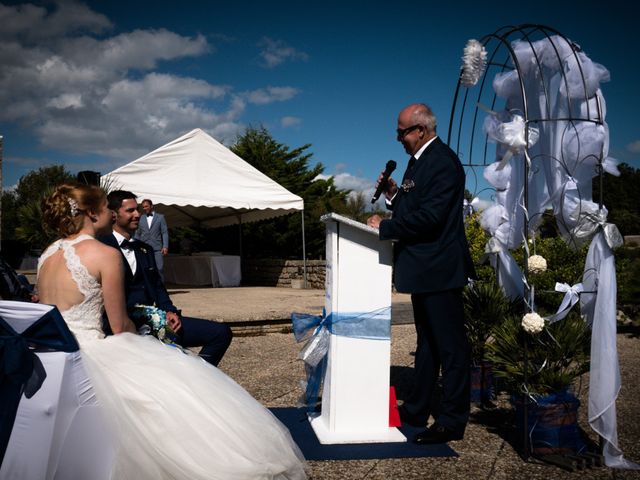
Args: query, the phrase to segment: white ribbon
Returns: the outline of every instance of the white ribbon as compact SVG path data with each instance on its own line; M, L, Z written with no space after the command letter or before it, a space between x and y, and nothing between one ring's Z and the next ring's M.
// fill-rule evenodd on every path
M584 287L582 283L570 286L566 283L556 283L555 287L555 291L560 292L564 292L565 294L556 314L544 318L551 323L561 320L566 317L566 316L574 305L580 300L580 293L584 292Z
M316 367L326 354L329 348L330 338L331 334L330 333L325 325L319 325L317 328L311 341L307 343L300 353L299 356L304 362L313 367Z
M496 112L483 105L478 102L478 107L490 114L484 119L483 129L490 139L505 146L507 150L500 161L496 169L498 171L502 170L513 156L523 151L526 144L530 148L537 143L539 136L539 129L527 126L523 116L506 110L500 112ZM528 138L525 140L525 134L528 130Z
M491 237L485 246L485 253L489 254L494 253L498 253L505 250L505 246L495 237Z
M605 240L610 249L614 250L623 245L624 241L616 225L611 223L606 222L607 216L606 210L599 210L596 212L580 211L580 205L571 216L577 223L571 233L578 242L582 243L588 241L595 233L601 227L604 233Z

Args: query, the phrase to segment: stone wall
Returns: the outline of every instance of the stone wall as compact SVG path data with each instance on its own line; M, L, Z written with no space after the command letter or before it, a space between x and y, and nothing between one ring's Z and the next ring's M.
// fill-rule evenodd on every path
M626 235L628 236L624 236L624 246L632 248L636 248L640 247L640 235Z
M302 260L260 259L243 259L242 266L242 285L283 287L288 288L303 288L304 269ZM321 289L325 289L325 268L326 264L324 260L307 260L307 288Z

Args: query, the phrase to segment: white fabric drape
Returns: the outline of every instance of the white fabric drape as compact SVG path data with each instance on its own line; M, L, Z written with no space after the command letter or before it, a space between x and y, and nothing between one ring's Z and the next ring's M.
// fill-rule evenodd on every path
M621 385L616 342L616 277L614 256L605 239L605 234L601 231L595 235L590 246L585 265L583 284L586 292L598 292L596 293L583 293L581 297L581 309L592 329L591 360L588 416L590 425L604 440L603 454L607 466L617 468L629 468L638 469L640 466L624 458L617 441L616 402Z
M505 100L506 107L504 112L490 112L483 126L489 140L497 143L496 162L485 169L484 176L497 191L495 204L483 213L481 223L491 236L486 251L493 254L492 264L498 271L498 279L507 297L523 296L525 279L507 250L521 246L525 238L537 227L546 208L553 209L561 235L571 245L577 247L593 238L585 272L584 291L590 291L595 285L587 286L587 273L599 279L598 295L583 303L583 311L588 310L593 330L592 336L589 416L591 427L605 439L605 459L608 466L624 468L638 468L634 463L624 460L617 444L615 402L620 386L615 338L616 288L615 268L612 250L622 242L616 226L606 223L607 211L592 200L592 180L598 173L598 165L606 172L617 175L616 160L608 157L609 133L605 120L606 106L599 84L609 80L609 72L603 66L591 61L587 55L561 37L553 36L533 43L517 40L511 44L517 69L497 74L492 83L497 95ZM567 288L566 303L552 319L561 320L579 293ZM529 164L527 207L524 203L525 167ZM526 218L529 222L529 232L523 231ZM523 88L527 99L526 108L522 94Z

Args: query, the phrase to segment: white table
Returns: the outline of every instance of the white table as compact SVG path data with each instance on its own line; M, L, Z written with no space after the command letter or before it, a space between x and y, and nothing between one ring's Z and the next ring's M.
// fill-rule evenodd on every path
M169 255L164 258L164 279L167 284L202 286L210 285L217 287L232 287L239 286L241 281L241 269L240 256L230 255L220 255L213 252L209 253L204 252L190 256L180 255Z

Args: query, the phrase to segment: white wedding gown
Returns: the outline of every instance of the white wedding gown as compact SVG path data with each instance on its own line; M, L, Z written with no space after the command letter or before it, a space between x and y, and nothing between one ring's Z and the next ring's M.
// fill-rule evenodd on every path
M81 352L98 400L102 406L118 445L112 479L189 479L291 479L306 478L303 456L287 430L271 413L224 373L196 356L164 344L154 338L127 333L104 337L101 328L103 305L101 286L80 261L72 244L92 238L84 235L72 240L57 241L45 251L39 262L40 267L51 254L62 248L67 267L84 298L83 302L61 313L81 347Z

